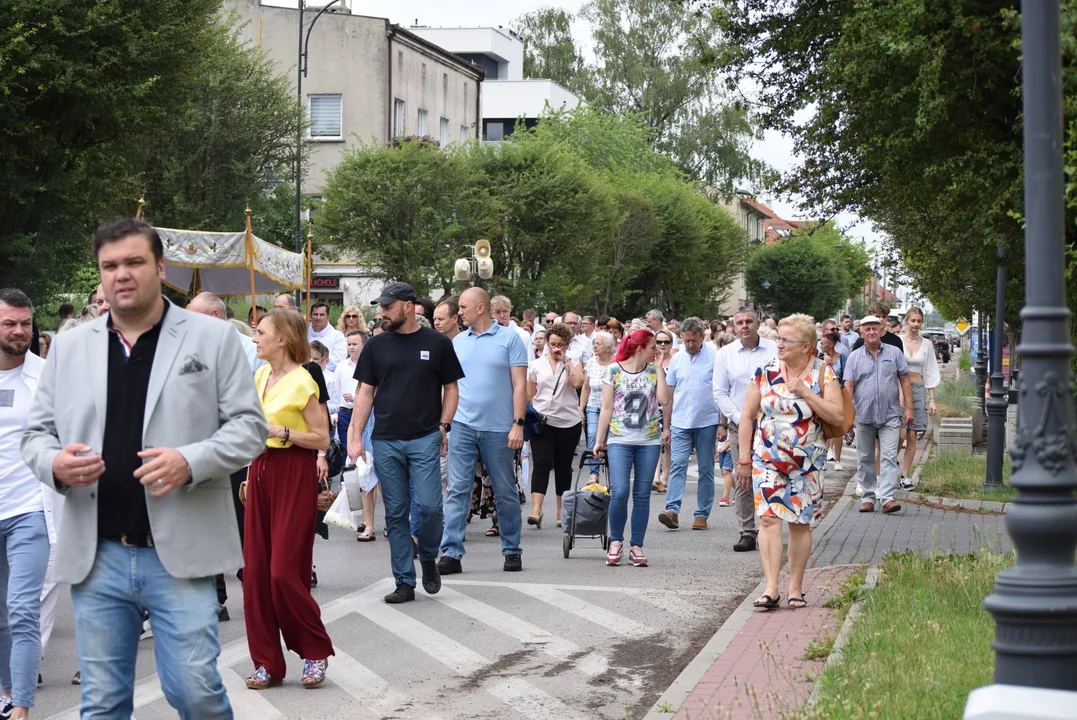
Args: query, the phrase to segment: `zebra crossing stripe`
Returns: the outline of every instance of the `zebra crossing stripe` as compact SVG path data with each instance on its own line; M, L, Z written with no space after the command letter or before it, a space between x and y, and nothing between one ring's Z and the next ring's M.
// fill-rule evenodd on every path
M637 621L547 585L536 585L520 584L508 586L517 591L535 598L569 613L576 615L587 621L603 627L615 633L626 636L640 638L655 634L654 630Z
M221 668L220 673L235 717L240 719L279 720L285 717L262 693L248 689L244 678L237 672L229 668Z
M443 585L435 600L452 609L485 624L525 645L539 646L543 652L559 660L570 660L581 654L581 648L577 645L518 617L459 592ZM591 676L601 676L608 670L608 659L592 651L573 662L578 669Z

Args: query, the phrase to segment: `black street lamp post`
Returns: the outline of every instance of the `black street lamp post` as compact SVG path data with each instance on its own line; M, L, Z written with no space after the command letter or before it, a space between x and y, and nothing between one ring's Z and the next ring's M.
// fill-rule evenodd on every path
M975 368L977 387L977 404L981 412L981 418L985 418L986 410L985 401L987 370L987 356L985 339L987 332L986 314L981 310L978 313L977 350L977 357ZM979 443L983 438L974 438L974 442Z
M309 26L305 26L305 0L298 0L298 13L299 19L298 32L297 79L297 97L301 106L303 105L302 82L308 71L309 39L315 23L328 8L340 2L340 0L332 0L318 10ZM295 202L295 228L294 233L295 253L303 254L302 221L302 149L304 128L301 124L297 132L296 145L295 170L296 191ZM301 293L297 291L297 299Z
M1022 3L1023 88L1026 292L1020 351L1023 369L1020 377L1018 426L1011 452L1014 471L1010 483L1019 491L1004 518L1017 553L1016 566L999 573L994 592L983 604L996 621L995 652L995 684L1077 690L1077 499L1077 420L1073 400L1073 376L1070 365L1074 349L1069 333L1070 312L1065 301L1062 80L1059 0L1038 0Z
M1008 395L1002 370L1003 345L1005 344L1005 324L1004 320L1005 286L1004 249L1000 246L998 250L998 258L996 288L996 308L994 324L995 335L991 361L992 367L990 382L990 398L986 403L988 428L987 439L987 459L985 487L1001 487L1003 483L1003 458L1005 442L1005 426L1008 407Z

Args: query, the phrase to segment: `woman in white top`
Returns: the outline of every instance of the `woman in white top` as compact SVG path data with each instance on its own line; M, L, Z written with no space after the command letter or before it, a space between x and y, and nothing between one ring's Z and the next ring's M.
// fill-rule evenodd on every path
M602 331L595 333L593 341L593 354L584 366L584 370L587 376L587 381L583 386L580 398L580 418L586 423L587 445L588 450L594 450L602 404L603 382L607 368L612 360L617 347L613 334ZM598 464L591 464L591 482L597 481L598 473Z
M654 334L655 345L656 349L654 363L661 366L664 371L668 369L673 355L680 351L675 346L675 337L673 333L667 330L661 329ZM667 491L668 478L671 467L671 456L668 446L668 442L664 442L661 449L661 456L651 488L656 492L663 493ZM664 429L667 421L665 414L661 418L660 426Z
M905 333L900 336L902 341L912 387L913 405L913 422L907 426L904 432L905 451L902 466L901 487L907 489L913 486L910 476L917 440L917 434L928 429L928 416L934 416L936 410L934 391L941 381L933 344L925 340L920 333L924 318L921 308L911 307L905 317Z
M565 323L558 323L547 329L547 345L549 353L531 363L527 372L527 390L529 402L545 421L541 431L531 439L533 469L531 482L533 509L526 522L541 529L543 516L542 505L548 488L550 471L554 471L557 502L557 517L560 518L562 494L571 487L573 458L582 430L577 389L584 385L585 375L578 357L567 357L566 353L575 333Z

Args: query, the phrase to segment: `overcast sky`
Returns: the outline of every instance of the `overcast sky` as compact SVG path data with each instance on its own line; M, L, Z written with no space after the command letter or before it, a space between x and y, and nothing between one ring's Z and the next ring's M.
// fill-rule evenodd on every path
M580 10L585 0L474 0L458 3L451 3L444 0L344 0L354 13L388 18L393 22L407 27L415 24L448 27L501 26L508 27L518 16L545 6L553 5L574 14ZM779 170L786 170L792 166L792 140L777 133L768 132L762 141L757 143L754 155ZM850 214L842 214L836 219L849 236L862 239L871 247L878 247L883 239L869 224ZM762 199L780 215L788 219L800 219L808 216L795 202L780 200L764 193ZM586 45L590 42L585 29L577 24L577 41L586 56L590 52ZM296 0L263 0L264 4L296 7Z

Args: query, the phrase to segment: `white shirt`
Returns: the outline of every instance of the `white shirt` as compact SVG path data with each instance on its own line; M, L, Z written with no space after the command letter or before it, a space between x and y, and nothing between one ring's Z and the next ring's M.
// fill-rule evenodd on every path
M346 339L343 333L327 324L321 332L314 331L313 325L308 326L308 342L319 341L329 349L330 359L327 368L329 372L335 371L336 366L347 357L347 348Z
M354 397L358 386L358 382L354 377L357 364L348 357L341 363L337 367L334 373L338 391L337 403L339 408L350 409L354 409ZM353 395L353 401L346 401L343 396L346 393Z
M524 342L526 348L532 348L532 335L526 330L521 327L514 321L510 321L508 327L514 330L521 338Z
M686 349L672 356L666 375L667 384L674 388L672 412L672 426L681 429L695 429L719 424L719 413L712 390L713 374L717 350L712 344L704 343L701 348L693 357Z
M323 376L326 386L328 398L327 401L327 409L331 417L335 419L339 409L339 401L340 397L339 386L335 372L324 371Z
M759 336L757 347L753 350L747 350L739 339L719 350L715 360L712 385L712 392L715 402L722 413L732 422L739 425L746 398L748 385L754 377L755 371L777 356L777 344L771 340Z
M20 447L36 387L36 379L32 386L24 376L25 363L32 361L28 352L24 364L14 369L0 372L0 521L20 515L43 510L42 485L23 460ZM33 356L38 362L43 363L37 356Z
M257 348L252 338L245 335L237 329L235 331L239 337L243 350L251 369L252 375L261 365L266 364L266 361L259 359L257 355Z

